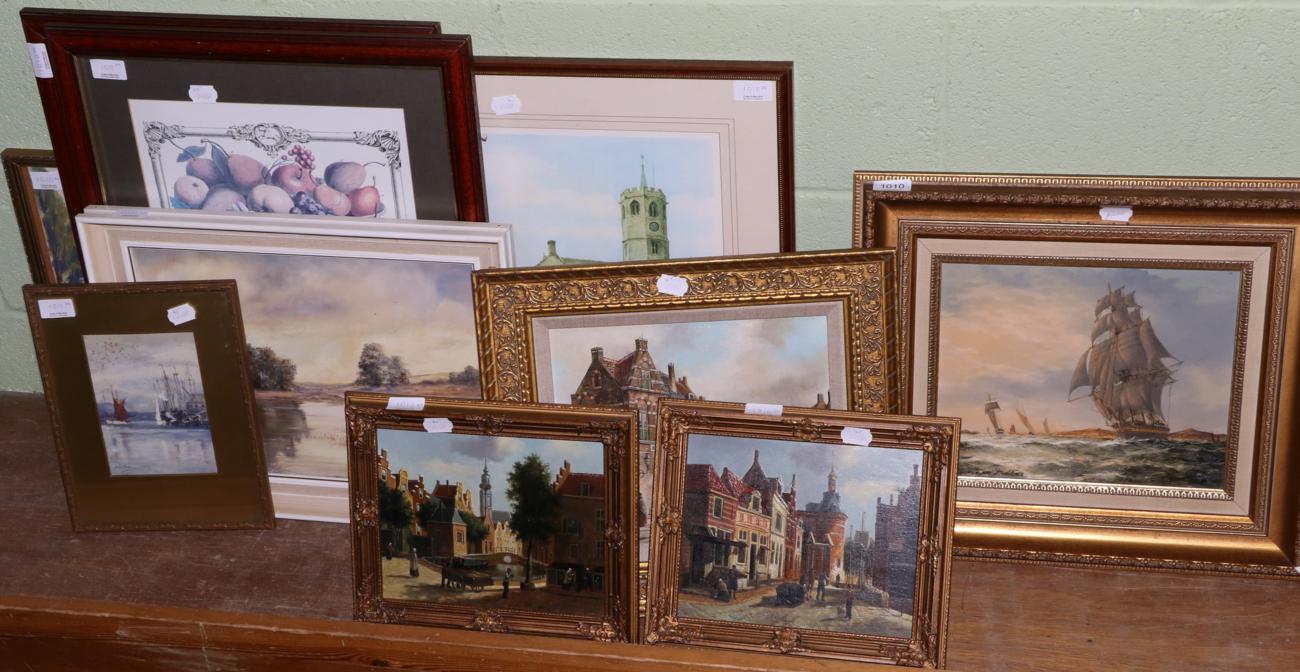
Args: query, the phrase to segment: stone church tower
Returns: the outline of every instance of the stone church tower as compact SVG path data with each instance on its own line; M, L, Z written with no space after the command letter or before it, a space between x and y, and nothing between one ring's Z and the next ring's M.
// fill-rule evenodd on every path
M621 197L621 218L623 234L623 261L669 259L669 243L667 231L666 199L662 190L647 186L645 174L644 157L642 157L640 187L623 190Z
M480 514L486 524L490 525L492 518L492 488L486 459L485 458L483 471L481 476L479 497L480 499Z

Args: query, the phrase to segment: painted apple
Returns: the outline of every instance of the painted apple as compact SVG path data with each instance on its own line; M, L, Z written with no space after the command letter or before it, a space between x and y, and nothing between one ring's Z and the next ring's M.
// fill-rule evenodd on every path
M324 176L326 183L336 190L343 193L349 193L363 186L367 177L366 168L357 162L336 162L330 164L325 170Z
M239 192L227 187L223 186L211 189L202 205L202 209L208 211L235 211L247 209L245 197Z
M238 154L232 154L226 159L232 185L241 191L247 192L255 186L264 182L266 171L265 166L256 159L246 155Z
M316 182L309 171L295 162L277 167L272 173L270 183L280 188L291 196L300 192L312 193L316 187Z
M365 186L353 191L348 195L351 203L350 215L355 216L373 216L382 208L380 192L375 186Z
M177 199L190 208L198 208L202 206L209 192L209 185L197 177L187 175L177 179L174 186L174 193Z
M352 207L350 199L347 195L336 190L326 184L322 184L317 186L314 192L314 196L318 202L328 210L330 214L342 216L348 214Z
M213 160L206 158L196 158L188 161L186 165L186 174L203 181L209 186L214 186L222 181L221 173L216 164Z
M248 202L252 209L256 211L279 213L289 213L294 206L292 197L282 189L276 186L266 184L262 184L253 187L249 195Z

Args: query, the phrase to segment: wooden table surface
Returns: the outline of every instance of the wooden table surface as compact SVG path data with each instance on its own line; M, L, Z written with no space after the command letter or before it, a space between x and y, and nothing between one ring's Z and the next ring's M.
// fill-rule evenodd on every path
M263 669L270 664L327 660L336 668L414 665L423 646L433 651L420 669L512 669L510 652L532 651L517 657L521 669L597 668L658 669L719 662L721 654L668 647L602 646L591 643L367 624L321 622L350 620L349 533L344 525L282 520L273 531L222 532L72 533L44 405L39 396L0 392L0 605L0 669ZM994 563L958 560L953 565L948 668L965 672L992 670L1300 670L1300 580L1203 576ZM725 655L726 662L749 669L866 669L875 667L821 663L792 665L787 657ZM575 657L566 665L547 665L549 648ZM306 652L290 654L289 630L297 633ZM99 666L89 665L88 656L103 656ZM166 628L143 627L154 622L171 624Z

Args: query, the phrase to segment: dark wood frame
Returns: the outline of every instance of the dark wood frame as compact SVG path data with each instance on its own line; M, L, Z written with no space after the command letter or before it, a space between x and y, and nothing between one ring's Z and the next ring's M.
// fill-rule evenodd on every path
M57 168L53 151L10 148L0 151L0 159L9 187L16 220L22 240L33 282L39 284L58 284L59 280L50 259L49 246L44 224L39 217L28 170L34 167ZM69 211L69 224L75 244L75 220ZM82 263L84 276L84 268L78 247L78 263Z
M100 13L25 9L20 13L27 41L46 45L54 77L36 79L71 214L76 215L87 206L103 202L103 188L97 167L81 84L78 79L75 58L84 55L251 62L324 63L434 68L441 71L457 217L464 221L487 221L476 107L471 69L472 58L470 36L436 35L436 25L363 20L359 30L350 30L351 20L265 19L261 17L228 17L211 21L206 16L112 13L105 18Z
M794 176L793 61L744 61L710 60L525 57L479 57L474 59L473 70L475 75L615 78L747 80L774 82L777 117L779 212L779 243L781 252L791 252L796 250Z
M803 656L892 663L920 667L942 667L945 661L949 582L956 483L955 467L960 421L956 419L874 415L832 410L786 409L781 417L745 414L743 404L665 400L659 407L659 430L655 464L655 486L651 538L652 558L645 641L650 644L672 643ZM874 446L923 452L916 570L915 611L908 639L678 616L683 505L690 434L700 434L842 445L841 432L846 426L870 429Z
M177 530L186 529L273 529L274 515L253 394L247 349L235 280L214 281L23 286L27 312L51 421L72 526L75 531ZM78 443L76 434L84 429L85 404L96 404L84 360L68 349L66 338L98 333L195 333L198 360L207 404L213 416L212 441L219 472L214 474L153 475L112 478L99 471L98 458L104 451L102 438L92 446ZM39 300L72 298L77 313L74 317L41 319ZM188 302L199 312L195 321L173 326L167 318L166 309ZM222 511L193 513L196 502L214 510L220 507ZM137 512L141 500L151 502L146 515ZM105 508L120 504L127 512L104 512ZM52 346L50 341L62 338L64 347ZM130 311L148 309L148 318Z
M346 396L355 616L358 620L440 626L484 631L550 635L608 642L635 642L638 635L636 529L637 420L633 411L550 405L489 402L426 397L422 411L393 411L386 408L391 395L351 391ZM377 434L378 428L422 432L425 418L445 418L453 422L453 433L462 434L590 441L603 444L606 478L606 603L603 621L575 615L510 609L391 599L383 597L378 503Z

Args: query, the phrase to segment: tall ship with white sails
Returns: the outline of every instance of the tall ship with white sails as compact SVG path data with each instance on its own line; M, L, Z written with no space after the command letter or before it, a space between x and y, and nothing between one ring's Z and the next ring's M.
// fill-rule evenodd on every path
M1134 292L1124 293L1124 286L1114 290L1108 287L1107 293L1096 302L1090 346L1080 357L1072 375L1068 396L1080 389L1087 389L1089 394L1067 399L1072 402L1090 396L1098 411L1120 439L1162 438L1170 433L1163 406L1164 391L1175 381L1174 374L1181 362L1168 351L1157 336L1149 318L1143 315Z

